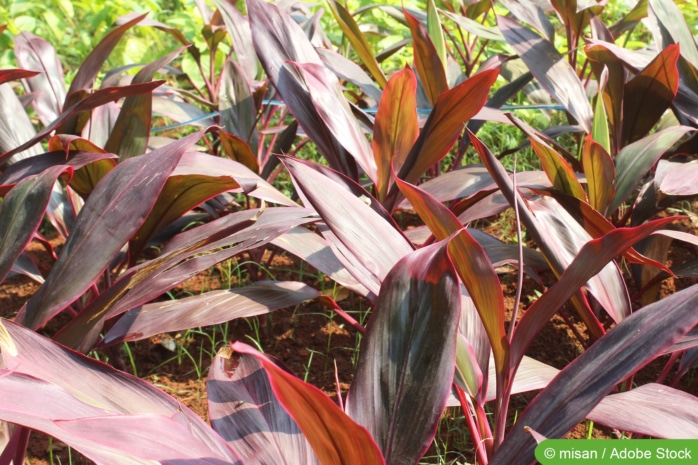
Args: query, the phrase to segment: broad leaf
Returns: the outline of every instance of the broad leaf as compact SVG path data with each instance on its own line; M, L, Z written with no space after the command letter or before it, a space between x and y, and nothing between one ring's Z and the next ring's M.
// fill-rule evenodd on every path
M494 356L498 374L501 375L506 366L509 348L504 324L505 314L504 297L501 290L501 284L494 269L481 245L475 240L448 208L424 191L398 179L398 186L421 218L430 229L437 240L443 240L452 235L448 245L448 253L477 310L487 332Z
M637 141L623 148L615 158L616 170L616 193L608 208L608 212L613 212L625 202L642 179L661 156L668 150L684 135L692 129L685 126L672 126Z
M364 339L356 374L348 395L346 409L350 416L369 430L382 450L387 462L391 464L417 464L432 441L453 381L455 362L456 337L460 306L460 291L455 271L446 251L446 243L442 242L415 251L397 263L385 279Z
M21 309L16 320L33 329L41 326L52 317L78 298L84 291L90 287L125 244L144 222L167 179L186 149L201 138L202 133L195 133L145 156L131 159L118 165L98 184L81 211L76 224L46 282Z
M0 164L12 155L23 151L33 146L42 140L54 130L58 132L70 133L70 131L64 128L56 129L63 125L66 121L80 113L91 110L97 107L129 96L152 92L152 90L161 85L164 81L155 81L147 83L130 85L121 87L109 87L97 90L87 96L68 108L55 120L48 126L44 128L38 133L25 142L0 155ZM18 118L17 113L12 118ZM19 117L25 112L21 111Z
M126 96L121 106L121 110L104 147L106 151L118 154L122 160L145 153L149 139L152 122L152 96L148 94ZM154 75L178 56L185 48L180 48L143 67L133 78L132 84L142 84L152 81Z
M413 72L408 66L391 76L386 86L376 114L372 144L377 170L376 184L378 193L378 200L383 202L386 196L391 183L391 163L398 171L418 136L419 130L416 96L417 82Z
M234 3L226 0L214 0L213 2L218 8L220 12L231 40L233 48L235 52L236 62L241 66L244 71L246 78L251 80L257 78L258 66L258 59L254 52L253 39L250 25L248 19L242 15Z
M55 50L50 44L43 39L28 32L22 32L14 37L14 49L17 62L22 68L40 71L39 75L26 79L30 92L37 93L31 104L45 127L59 116L66 96L63 69Z
M547 437L556 438L561 437L588 414L615 385L643 366L676 341L698 323L698 314L694 311L698 302L698 286L694 285L636 311L564 368L553 380L528 406L493 457L491 465L506 465L517 462L527 463L534 458L535 442L524 429L531 428Z
M498 70L488 70L476 74L441 95L424 125L417 140L405 160L398 173L399 178L415 185L426 170L442 159L452 147L469 119L476 115L486 102L490 88L498 76ZM395 195L398 187L393 187L392 191Z
M101 69L102 66L108 58L110 54L126 31L145 18L148 14L141 14L120 25L108 33L94 48L82 63L71 83L71 85L67 93L66 107L70 106L76 103L73 99L73 94L77 95L78 91L90 89L93 83Z
M319 389L302 381L278 367L266 356L239 341L232 345L233 352L256 357L266 372L273 390L278 400L295 421L311 445L321 465L380 465L386 463L378 447L369 433L365 428L356 423Z
M497 19L499 26L507 41L515 50L539 82L559 103L565 107L587 133L591 133L593 114L590 105L583 87L573 68L548 40L541 37L521 24L509 18L498 16Z
M257 117L257 111L248 80L240 66L232 60L226 60L222 73L219 94L219 110L222 124L225 131L236 136L248 144L255 160L259 142L259 136L256 129ZM246 165L252 169L250 165Z
M0 342L3 368L0 383L3 394L0 404L0 419L16 423L44 432L60 439L101 464L129 464L163 460L184 460L188 463L206 463L210 464L239 463L237 456L220 437L199 417L184 405L148 383L105 364L75 353L28 329L7 320L0 320Z
M687 24L685 16L674 2L670 2L657 0L650 0L649 3L651 10L665 30L670 34L674 43L680 45L681 53L695 68L698 68L698 48L693 34Z
M588 135L585 137L582 149L582 160L584 172L587 179L587 183L589 203L600 213L605 214L608 206L615 193L615 167L613 160L603 146Z
M318 463L313 450L296 423L286 411L274 394L269 378L260 361L252 355L232 352L229 348L223 348L216 356L211 364L206 384L211 425L241 457L244 462L274 465L309 465Z
M431 39L427 30L416 18L404 10L404 14L410 29L414 45L414 65L425 91L431 105L434 106L441 95L449 88L443 63L434 44Z
M14 150L16 147L21 146L25 142L32 139L36 134L34 127L22 104L10 85L9 83L0 84L0 101L2 101L2 105L0 105L0 153L0 164L4 164L10 158L12 154L18 154L9 161L30 157L44 152L40 147L32 147L33 144L29 144L20 148L19 150Z
M588 413L587 418L601 424L623 431L627 431L652 436L658 438L676 439L683 438L698 438L698 398L690 394L665 385L650 383L628 391L606 396Z
M623 137L624 145L634 142L643 137L649 132L672 102L678 90L679 80L679 74L677 66L679 55L679 46L671 45L657 55L653 61L625 85L623 104Z
M364 286L377 295L382 281L395 263L408 253L412 251L412 247L396 227L365 202L370 204L374 201L366 195L359 197L348 191L340 184L313 168L311 163L286 157L283 161L287 167L304 201L315 209L331 230L355 257L370 275L369 280L361 280L359 276L355 276ZM346 178L344 182L352 182Z
M586 200L586 193L579 182L573 169L558 152L549 145L537 134L535 130L522 121L510 114L511 121L527 135L534 151L540 160L543 169L551 182L555 188L562 192L573 196L581 200Z
M297 207L267 208L262 214L257 210L251 209L231 214L179 234L169 241L158 257L125 271L112 286L104 292L67 325L61 331L56 337L58 341L82 351L90 350L99 336L105 318L112 318L152 300L200 272L209 268L240 253L263 245L294 227L311 221L309 210Z
M212 291L198 295L170 301L150 303L132 310L123 315L105 336L100 345L107 346L126 341L141 340L161 333L181 331L194 327L221 324L237 318L245 318L268 313L278 309L297 305L305 301L320 297L320 292L300 282L292 282L258 281L244 287Z

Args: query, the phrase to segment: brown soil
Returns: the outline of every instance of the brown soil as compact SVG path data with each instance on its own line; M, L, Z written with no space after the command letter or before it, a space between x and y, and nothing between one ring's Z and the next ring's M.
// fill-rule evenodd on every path
M232 321L227 326L227 334L223 334L220 327L164 335L130 344L137 375L172 395L207 420L206 375L212 356L229 341L238 340L259 346L266 352L277 356L296 375L319 387L329 395L336 398L335 365L341 391L345 394L352 381L360 336L349 326L318 303L309 303L254 319ZM561 369L582 352L583 347L563 317L557 314L535 341L529 352L530 356ZM440 440L426 453L425 462L438 455L461 462L474 462L474 453L460 409L448 408L438 431ZM90 462L64 445L39 433L33 433L30 442L27 462L36 465L67 463L81 464ZM38 285L25 277L16 276L0 284L0 316L11 317L37 289ZM214 268L207 273L192 279L172 291L177 296L216 289L228 283L228 277L221 268ZM269 268L277 280L299 280L299 262L280 253L274 256ZM369 310L369 303L361 298L344 295L339 304L358 319ZM50 269L53 260L44 245L32 242L28 252L44 272ZM579 425L570 433L570 437L615 437L614 432L595 426L590 433L587 422ZM516 284L515 272L511 270L500 275L508 306L513 307ZM650 382L655 380L664 367L665 359L653 362L636 377L637 382ZM697 280L667 279L661 282L660 296L664 296L692 284ZM689 247L678 246L668 258L676 263L696 258L696 251ZM523 411L535 393L514 396L511 408L512 419ZM528 278L524 281L522 311L541 288ZM126 352L108 354L113 364L133 372ZM574 318L574 309L565 307L562 312L584 338L588 337L585 328ZM317 273L305 266L305 281L319 289L328 283L317 281ZM698 395L698 384L685 381L678 387ZM496 235L502 223L494 223L487 231ZM51 245L60 248L60 240L52 240ZM553 276L544 276L546 281L553 282ZM170 351L173 342L177 350Z

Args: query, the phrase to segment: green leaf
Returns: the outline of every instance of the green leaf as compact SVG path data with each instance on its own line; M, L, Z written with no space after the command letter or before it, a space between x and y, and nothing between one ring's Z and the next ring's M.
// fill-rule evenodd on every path
M445 69L447 62L446 48L441 23L436 6L435 0L427 0L427 30L435 49L444 69Z
M374 55L370 45L351 14L343 5L334 0L326 0L330 10L361 61L372 75L380 87L383 88L387 85L387 80Z
M322 465L384 465L385 461L376 443L366 429L356 423L319 389L304 382L278 367L269 358L243 343L237 342L232 345L233 352L256 357L266 372L277 399L295 421L311 445Z
M416 465L431 443L452 386L455 366L456 337L460 308L460 292L457 278L446 249L447 242L441 242L412 252L395 265L385 279L362 345L355 378L348 394L346 408L349 415L367 428L381 448L388 464Z
M410 67L406 67L391 77L386 86L379 104L375 119L372 146L377 168L377 182L378 200L383 202L387 194L391 181L391 164L399 170L419 135L419 127L416 97L417 81Z
M606 85L608 80L608 69L605 66L599 77L599 87L594 106L594 116L591 135L594 141L596 141L609 155L611 152L611 143L609 131L609 123L603 99Z

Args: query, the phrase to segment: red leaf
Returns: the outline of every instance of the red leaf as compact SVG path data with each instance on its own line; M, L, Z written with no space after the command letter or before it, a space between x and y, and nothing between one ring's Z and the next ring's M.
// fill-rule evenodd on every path
M266 371L271 385L278 400L293 418L312 446L322 465L376 465L385 464L385 460L372 437L366 429L356 423L319 389L303 382L287 372L282 370L267 357L243 343L237 342L232 345L233 352L255 356Z
M403 8L403 13L410 28L414 44L414 64L430 103L434 106L441 95L449 89L443 64L431 39L426 28L413 16Z

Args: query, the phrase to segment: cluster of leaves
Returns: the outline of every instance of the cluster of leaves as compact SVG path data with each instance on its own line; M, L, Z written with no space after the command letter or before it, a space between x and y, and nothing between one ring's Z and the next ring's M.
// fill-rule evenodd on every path
M693 286L657 302L652 291L667 276L695 277L695 262L672 268L663 264L670 239L698 245L696 236L665 228L677 218L659 214L678 201L695 198L698 47L678 8L669 0L642 1L611 27L603 23L604 4L591 1L510 2L427 2L427 12L377 5L405 26L411 37L377 53L353 14L334 0L326 5L347 43L338 54L314 14L299 5L283 7L257 0L237 4L216 0L214 10L197 1L204 24L200 46L190 44L180 30L138 14L122 17L83 62L66 90L61 62L49 42L25 31L13 37L18 69L0 70L0 196L0 279L21 272L43 283L12 321L0 321L2 357L0 413L6 432L0 463L22 463L30 429L41 430L73 446L97 463L317 463L416 464L429 447L446 404L462 406L480 464L532 463L536 439L562 436L585 417L619 430L657 437L698 436L694 407L668 411L668 405L698 406L698 398L669 386L652 383L631 389L635 372L657 357L670 354L666 372L678 363L674 384L697 362L698 287ZM281 368L276 361L237 341L214 358L208 376L210 426L174 399L142 381L83 355L128 341L275 311L311 299L319 300L365 334L354 380L341 406ZM339 284L372 302L372 313L365 329L330 298L302 282L261 282L167 302L154 300L200 271L247 251L260 259L267 244L297 256ZM560 371L525 356L528 349L550 318L569 300L588 332L584 353ZM125 32L139 23L167 35L182 45L128 76L125 68L108 71L96 86L102 66ZM521 129L543 169L510 174L476 135L485 120ZM540 274L549 270L557 280L519 316L517 302L509 316L496 269L508 265L543 285ZM511 209L537 248L512 245L465 225ZM47 243L38 228L46 216L66 242L45 278L24 252L33 239ZM513 99L562 108L568 123L538 131L504 110ZM152 136L154 113L180 125L206 127L179 138ZM648 25L655 43L633 51L617 44L640 23ZM513 426L506 422L512 393L541 390ZM409 43L414 63L387 76L380 63ZM392 216L403 210L415 211L425 225L403 232ZM271 184L281 172L289 174L302 207ZM642 307L632 305L621 263L632 265ZM35 332L59 314L70 316L51 340ZM182 53L195 65L196 77L170 64ZM295 154L311 143L324 163L303 160ZM475 150L483 164L460 166L466 150ZM8 82L21 79L25 92L20 96ZM573 142L562 146L554 138L563 135Z

